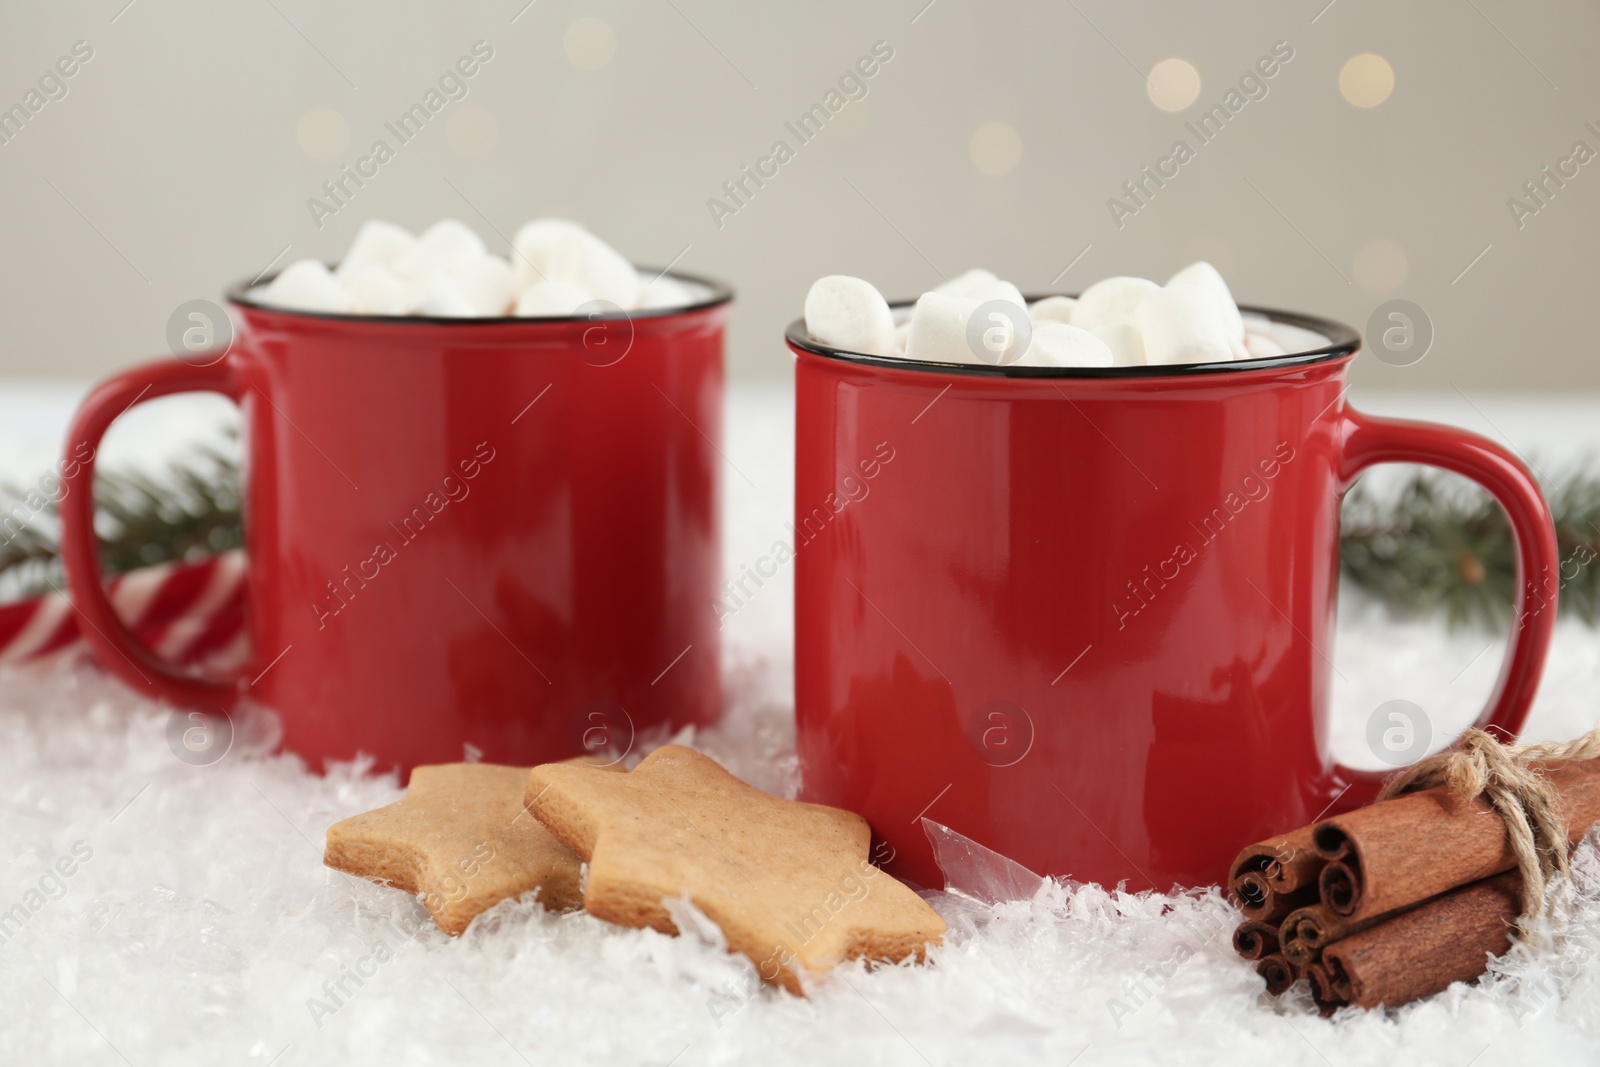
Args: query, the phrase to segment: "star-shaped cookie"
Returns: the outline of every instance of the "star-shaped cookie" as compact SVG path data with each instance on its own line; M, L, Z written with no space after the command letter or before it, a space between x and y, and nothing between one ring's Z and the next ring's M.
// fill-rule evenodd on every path
M523 810L522 800L530 769L479 763L415 767L405 796L394 804L340 821L328 829L324 863L332 868L389 884L418 896L438 926L451 936L459 936L476 916L503 899L534 890L546 908L565 911L580 906L579 878L580 860Z
M894 961L923 956L926 945L939 943L946 924L915 892L869 863L870 830L863 818L842 810L773 797L745 784L707 757L681 746L667 745L650 754L629 774L611 774L590 767L556 764L535 767L528 777L525 806L556 838L588 863L582 905L592 915L622 925L678 932L662 900L685 896L720 927L731 949L752 959L763 980L803 994L802 977L818 978L839 961L857 957Z

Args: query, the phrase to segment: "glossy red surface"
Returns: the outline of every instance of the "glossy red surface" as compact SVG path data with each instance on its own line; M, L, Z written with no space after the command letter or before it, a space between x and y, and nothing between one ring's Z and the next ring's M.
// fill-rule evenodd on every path
M896 851L896 872L927 885L943 884L918 819L923 815L1043 873L1157 889L1219 882L1242 845L1372 798L1378 779L1335 766L1327 745L1340 497L1364 467L1385 461L1437 464L1481 481L1509 511L1524 567L1518 614L1528 611L1484 720L1514 734L1523 722L1541 672L1555 611L1530 609L1530 576L1552 576L1558 559L1549 512L1530 474L1498 445L1457 429L1369 418L1342 401L1350 355L1302 365L1177 376L1009 378L853 363L794 346L797 362L796 707L804 798L860 811Z
M340 319L238 306L241 333L227 357L206 367L165 360L115 375L89 394L67 438L96 445L109 422L134 402L185 390L211 390L234 398L243 415L252 663L238 679L204 680L177 673L131 639L104 601L90 519L92 463L79 468L64 502L65 555L72 594L102 662L138 690L192 708L228 710L243 698L271 706L284 718L284 745L312 763L373 753L380 768L460 760L468 743L491 762L533 764L609 743L620 749L652 724L708 723L719 713L719 636L713 609L720 572L718 515L725 304L604 323L574 320L456 322Z

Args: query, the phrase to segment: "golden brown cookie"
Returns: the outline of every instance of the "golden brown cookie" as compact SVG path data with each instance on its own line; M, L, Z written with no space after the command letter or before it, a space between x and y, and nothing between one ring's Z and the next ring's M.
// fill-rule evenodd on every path
M328 867L389 884L418 896L438 926L451 936L459 936L476 916L504 899L536 889L542 905L552 910L574 909L581 903L579 889L580 860L523 810L522 798L530 769L479 763L415 767L405 796L397 803L338 822L328 829L324 862Z
M592 915L622 925L677 933L662 899L687 896L722 929L730 948L751 958L764 980L803 994L801 974L818 978L839 961L857 957L893 961L922 956L928 943L939 943L946 924L913 891L869 863L870 829L861 817L843 810L781 799L751 788L703 754L670 744L653 752L629 774L609 774L590 767L556 764L535 767L527 780L526 807L554 836L588 862L582 905Z

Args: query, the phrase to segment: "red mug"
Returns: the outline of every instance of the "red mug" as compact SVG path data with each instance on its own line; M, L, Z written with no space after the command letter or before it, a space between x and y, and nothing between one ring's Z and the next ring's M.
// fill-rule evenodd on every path
M1518 627L1494 693L1478 723L1515 736L1530 709L1550 640L1555 611L1529 611L1532 580L1559 565L1551 514L1532 475L1501 446L1456 428L1364 416L1344 404L1347 369L1360 344L1353 329L1325 320L1267 311L1272 318L1321 333L1330 343L1310 353L1211 365L1086 369L938 365L851 354L811 341L799 321L786 334L797 359L795 694L803 798L859 811L895 850L897 872L925 885L944 884L920 824L927 817L1040 873L1150 890L1221 882L1239 847L1372 799L1381 776L1337 765L1328 748L1328 719L1341 497L1367 466L1395 461L1436 465L1479 481L1509 514L1519 557Z
M93 390L75 415L66 444L97 447L110 422L134 403L185 391L219 392L240 406L245 446L244 508L252 662L234 677L206 678L171 666L133 638L105 598L93 525L93 461L64 478L63 553L72 597L100 661L139 692L199 711L228 713L244 698L281 715L284 746L316 765L370 753L383 768L462 760L470 747L492 762L529 765L603 748L626 749L646 727L710 722L720 711L718 627L711 605L720 579L718 512L724 329L731 292L719 284L684 277L705 296L688 308L555 319L405 319L290 311L255 303L239 285L229 293L240 331L226 351L155 362L112 376Z

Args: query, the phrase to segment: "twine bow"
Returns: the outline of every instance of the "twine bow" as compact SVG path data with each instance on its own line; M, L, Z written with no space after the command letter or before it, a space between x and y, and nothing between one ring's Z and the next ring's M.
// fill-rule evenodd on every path
M1600 758L1600 725L1592 731L1568 742L1506 746L1482 729L1467 728L1450 747L1397 772L1386 781L1378 797L1379 801L1444 784L1463 802L1482 795L1504 822L1523 881L1523 919L1537 919L1544 914L1548 887L1559 879L1561 885L1570 888L1569 831L1558 796L1537 764L1544 761Z

